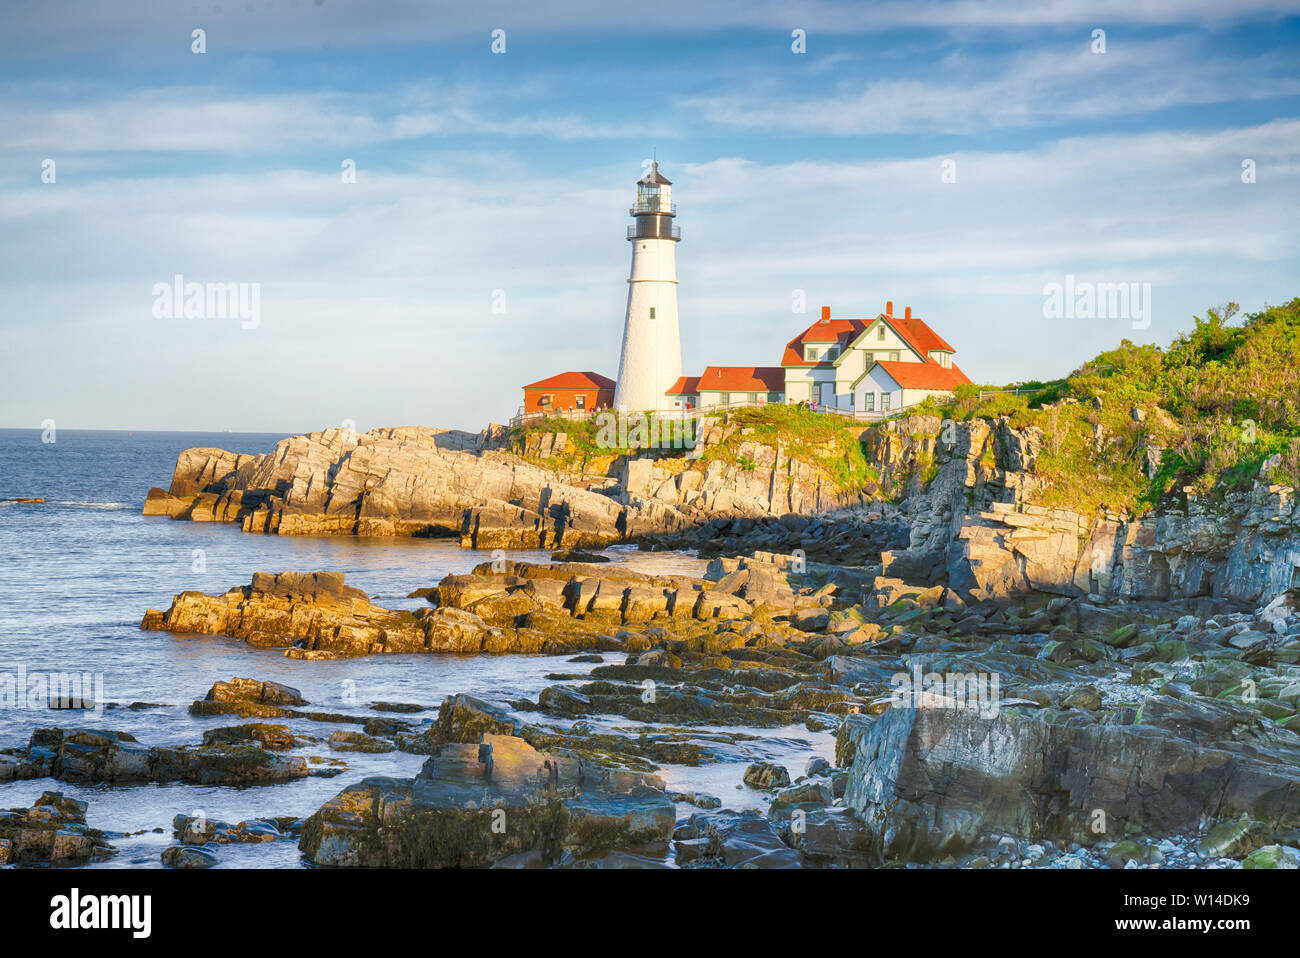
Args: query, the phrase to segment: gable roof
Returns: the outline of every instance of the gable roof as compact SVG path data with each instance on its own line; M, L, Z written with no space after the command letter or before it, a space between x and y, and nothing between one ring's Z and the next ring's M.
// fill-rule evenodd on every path
M914 389L951 390L960 385L972 382L958 366L944 367L927 358L926 362L883 361L876 362L900 387Z
M955 352L954 348L928 326L923 320L915 316L897 316L882 314L876 318L885 322L924 357L932 350Z
M854 339L869 325L870 321L858 319L834 319L824 318L815 322L787 344L781 360L781 366L818 366L820 361L804 360L804 344L817 344L838 343L842 348Z
M681 376L669 389L665 391L665 395L694 395L698 393L698 385L700 377Z
M864 321L863 330L847 345L853 347L875 327L877 322L884 324L894 331L921 359L928 359L931 350L940 350L952 353L956 350L936 333L921 318L908 315L900 316L883 313L874 319ZM874 352L868 341L862 344L861 348ZM847 354L847 348L835 362L839 363Z
M697 381L697 390L747 391L754 392L776 391L783 392L785 387L783 369L779 367L740 367L708 366Z
M573 389L577 390L590 389L611 389L615 387L615 381L596 373L588 371L569 371L523 386L522 389Z

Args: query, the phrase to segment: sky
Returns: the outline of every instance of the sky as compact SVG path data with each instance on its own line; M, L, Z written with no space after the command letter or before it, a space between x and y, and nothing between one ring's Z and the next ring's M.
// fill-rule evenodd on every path
M636 180L652 155L672 182L683 239L676 251L684 372L697 374L707 365L779 365L783 346L830 305L834 317L863 317L909 306L956 348L956 361L976 383L1058 378L1123 339L1165 344L1210 309L1234 301L1247 313L1300 296L1300 0L766 3L761 0L433 4L404 0L238 0L216 3L47 0L38 4L0 3L0 426L300 432L334 426L430 425L476 430L517 413L524 384L570 369L616 376L631 252L624 235ZM1150 292L1146 316L1048 315L1046 289L1122 282ZM175 276L190 284L242 284L248 310L236 316L170 310Z

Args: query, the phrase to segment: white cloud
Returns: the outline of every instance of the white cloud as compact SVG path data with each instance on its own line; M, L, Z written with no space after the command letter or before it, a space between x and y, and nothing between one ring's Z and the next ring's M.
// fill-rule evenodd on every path
M408 175L363 169L357 185L345 186L334 169L64 182L9 191L0 212L0 297L8 366L0 423L23 424L51 416L71 425L171 425L294 429L323 424L319 417L473 426L513 413L520 384L569 367L616 373L629 256L623 233L635 169L587 166L575 149L572 170L539 188L525 157L426 156ZM1300 199L1300 120L1208 132L1074 137L1022 152L956 153L958 183L941 183L938 156L906 160L762 163L735 156L671 168L685 238L678 251L684 351L689 370L711 363L776 363L782 345L826 303L840 316L875 313L886 299L914 306L959 348L959 360L974 378L993 382L1062 372L1123 336L1165 341L1206 305L1236 298L1249 308L1297 294L1287 283L1300 273L1300 239L1293 213ZM1041 316L1041 286L1068 273L1100 280L1152 282L1157 321L1142 334L1109 324L1047 327ZM178 273L194 280L262 283L262 325L255 331L212 320L159 322L150 316L151 286ZM1243 151L1259 162L1259 183L1243 185L1237 176ZM791 314L793 289L807 291L808 314ZM496 289L506 291L506 314L490 311Z
M40 150L49 155L104 151L205 152L252 154L274 153L305 147L345 150L381 142L470 134L510 136L546 136L560 141L642 135L654 129L643 124L594 122L578 115L552 112L527 98L461 86L431 92L413 87L384 92L239 94L198 87L161 88L94 97L64 89L10 86L0 101L0 152Z
M885 51L875 61L865 81L858 70L828 90L793 91L789 78L763 74L716 94L682 97L679 104L711 123L742 129L839 135L896 133L969 134L995 129L1024 128L1148 114L1173 107L1249 101L1296 95L1300 88L1290 55L1269 52L1244 60L1220 57L1207 39L1182 37L1143 41L1111 40L1105 54L1090 53L1085 33L1076 44L1024 45L1011 54L962 54L928 66L920 77L906 75L915 64L899 64Z
M1298 12L1294 0L1051 0L1034 4L1016 0L886 0L879 2L816 0L792 4L786 0L658 0L653 6L612 4L605 0L571 0L543 5L531 0L499 0L486 11L477 4L430 4L425 0L284 0L199 6L165 0L136 0L128 4L107 4L99 0L46 0L37 4L8 4L0 36L0 54L19 59L92 51L151 62L170 56L189 56L190 32L196 26L208 30L209 55L271 51L354 49L395 44L433 48L479 49L488 58L491 29L506 28L511 50L529 49L553 38L642 36L650 29L671 36L703 31L789 31L796 26L808 29L813 50L821 37L872 34L906 27L956 32L986 29L1021 31L1037 28L1183 24L1213 26L1250 20L1272 20Z

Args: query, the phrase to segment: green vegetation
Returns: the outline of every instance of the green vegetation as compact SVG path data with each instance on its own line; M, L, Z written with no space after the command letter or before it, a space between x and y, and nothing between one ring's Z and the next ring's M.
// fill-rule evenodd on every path
M761 407L740 408L729 413L729 423L740 427L728 440L706 451L699 461L705 464L716 459L740 464L742 468L751 468L736 451L742 442L751 441L782 448L786 454L818 468L842 489L854 493L880 481L876 471L867 463L859 437L860 429L854 429L841 417L816 413L800 405L769 404Z
M1246 316L1240 325L1230 325L1237 312L1236 303L1195 318L1195 327L1166 348L1123 341L1062 380L1019 384L994 393L991 387L963 386L948 403L935 403L931 413L961 420L1007 416L1012 427L1037 426L1045 432L1045 447L1035 469L1052 482L1041 502L1082 511L1126 510L1140 515L1187 487L1201 494L1219 495L1249 486L1265 461L1278 453L1280 461L1267 478L1280 484L1295 485L1300 477L1300 303L1299 299ZM1144 471L1148 450L1163 450L1159 468L1151 478Z
M571 420L560 417L548 417L529 421L513 428L510 438L512 450L519 455L526 455L529 436L534 434L563 433L568 437L572 448L547 458L554 464L576 466L593 459L635 454L665 458L682 457L692 447L698 419L691 417L660 417L650 412L639 426L636 416L627 417L621 435L616 427L604 426L609 422L616 422L617 418L612 413L608 419L597 417L580 420Z
M1269 459L1268 481L1300 487L1300 303L1299 299L1243 317L1235 326L1236 304L1210 311L1166 348L1123 341L1060 380L1021 383L1003 388L967 384L946 400L929 398L908 412L964 420L1006 417L1013 428L1038 427L1044 438L1034 469L1050 483L1036 501L1087 513L1111 511L1142 514L1188 490L1213 497L1249 487ZM737 450L747 440L782 448L786 454L814 466L846 491L879 490L880 477L864 456L858 429L837 416L818 414L798 405L773 404L731 411L727 420L740 428L729 439L703 454L701 465L717 459L750 471L758 465ZM564 432L574 449L555 459L581 461L635 452L636 436L621 436L611 445L594 420L543 419L516 428L511 440L522 453L532 432ZM922 458L883 495L895 495L914 474L927 484L938 471L933 458ZM685 448L666 448L663 440L649 454L683 456ZM980 450L980 461L990 469L996 464L992 448ZM676 424L649 418L649 428L661 431Z

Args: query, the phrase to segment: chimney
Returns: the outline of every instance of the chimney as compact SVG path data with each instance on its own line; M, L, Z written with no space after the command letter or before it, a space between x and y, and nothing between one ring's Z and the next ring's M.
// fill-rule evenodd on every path
M905 310L905 318L910 320L912 317L912 309L909 305Z
M821 317L822 321L829 321L830 317L831 309L829 306L823 306L821 309Z
M892 317L893 315L892 308L893 304L892 301L887 301L886 306L885 315Z

